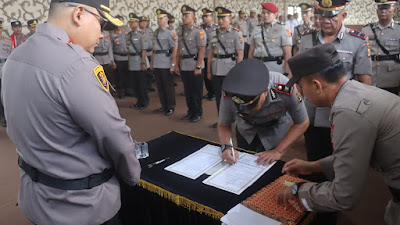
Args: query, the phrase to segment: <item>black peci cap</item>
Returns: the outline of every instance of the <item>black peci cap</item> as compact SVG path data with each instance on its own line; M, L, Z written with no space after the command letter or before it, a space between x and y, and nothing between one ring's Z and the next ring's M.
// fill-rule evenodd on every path
M11 27L21 27L22 25L23 24L19 21L14 21L12 22L11 23Z

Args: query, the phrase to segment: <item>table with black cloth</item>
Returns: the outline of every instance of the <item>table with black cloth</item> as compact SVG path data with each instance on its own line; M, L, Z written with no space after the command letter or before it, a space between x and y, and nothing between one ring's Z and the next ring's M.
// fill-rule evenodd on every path
M221 224L219 219L232 208L282 175L281 172L284 162L279 161L252 185L239 195L224 191L202 183L209 175L203 174L195 180L164 170L164 168L182 159L206 145L211 144L219 146L219 144L199 138L194 137L176 132L171 132L148 142L149 150L149 157L140 160L142 168L141 179L138 185L134 187L129 186L121 181L121 197L122 199L121 214L124 224L157 225L204 225ZM170 159L151 168L146 165L168 157Z

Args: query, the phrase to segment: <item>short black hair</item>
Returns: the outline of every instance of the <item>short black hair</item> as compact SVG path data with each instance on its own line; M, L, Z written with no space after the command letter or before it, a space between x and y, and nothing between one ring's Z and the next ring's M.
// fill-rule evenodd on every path
M293 16L290 14L289 14L287 15L287 19L289 19Z
M342 61L343 60L337 60L335 63L323 70L319 72L319 74L323 79L324 80L329 83L335 83L341 78L346 75L346 70Z

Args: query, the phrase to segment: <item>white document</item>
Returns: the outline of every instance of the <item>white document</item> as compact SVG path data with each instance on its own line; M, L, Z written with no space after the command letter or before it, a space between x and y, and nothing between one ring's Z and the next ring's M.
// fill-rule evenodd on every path
M241 153L239 159L236 164L232 165L226 165L209 177L203 181L203 183L226 191L239 195L246 189L250 186L275 164L274 162L266 166L258 165L256 161L258 157L247 153Z
M221 158L220 147L208 144L199 150L193 153L181 160L165 168L165 170L170 171L175 173L192 179L196 179L210 169L216 165L221 162Z
M239 204L235 206L235 207L228 211L228 213L220 219L223 224L230 225L280 225L281 223L277 221L265 216L258 213L250 209L249 209L241 204Z

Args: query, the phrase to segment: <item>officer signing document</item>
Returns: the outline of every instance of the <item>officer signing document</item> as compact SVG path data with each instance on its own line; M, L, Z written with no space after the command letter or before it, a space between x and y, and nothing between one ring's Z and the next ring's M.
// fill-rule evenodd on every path
M99 41L103 37L102 30L111 30L123 25L121 21L110 16L109 0L52 0L47 23L37 25L37 31L23 44L13 51L4 66L2 98L8 125L7 133L16 146L19 158L18 162L20 169L20 187L18 203L24 215L33 223L43 225L83 224L87 225L108 224L121 224L118 212L121 204L119 183L116 174L129 185L134 185L139 182L141 167L135 155L134 145L129 128L121 117L116 104L109 91L110 86L102 68L92 54Z

